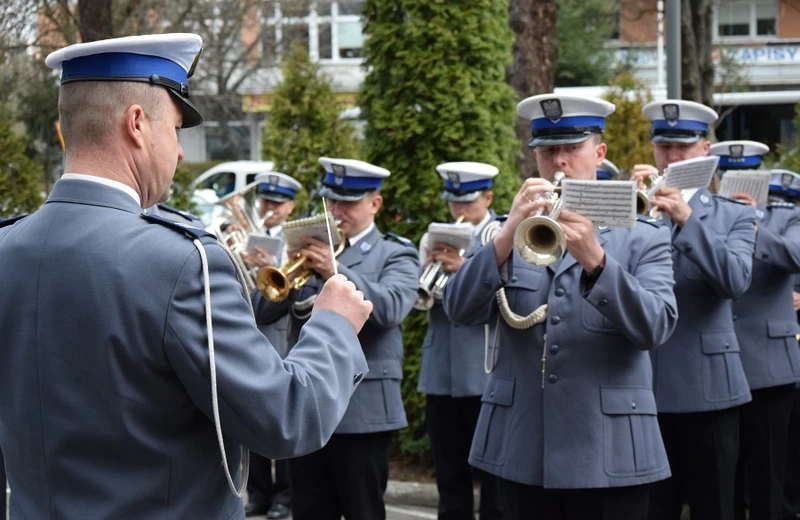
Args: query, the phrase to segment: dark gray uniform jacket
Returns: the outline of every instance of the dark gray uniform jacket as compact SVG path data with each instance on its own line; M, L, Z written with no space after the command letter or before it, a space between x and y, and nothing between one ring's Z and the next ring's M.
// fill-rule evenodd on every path
M557 263L547 267L532 267L514 253L507 263L507 278L500 275L492 244L482 247L460 268L445 289L444 308L455 322L473 325L498 321L498 308L494 292L505 286L511 310L523 316L548 303L547 321L522 331L510 327L500 317L498 362L486 389L469 459L471 465L508 480L550 488L600 488L637 485L665 479L671 475L658 425L648 350L666 341L677 323L668 228L638 221L634 228L607 228L598 231L598 239L606 254L606 265L591 290L584 294L582 282L583 269L569 252Z
M735 329L741 348L741 355L749 387L755 389L784 385L800 381L800 350L795 334L800 333L792 301L794 274L800 272L800 210L793 203L780 203L761 207L757 210L758 228L753 265L752 281L748 290L733 303Z
M192 240L179 231L144 219L136 202L121 190L84 180L59 180L42 210L0 231L0 295L0 440L13 493L12 518L45 519L244 518L242 501L232 494L226 482L212 416L210 373L200 255ZM213 238L202 237L209 266L219 408L230 470L239 473L240 443L268 457L291 457L315 451L326 443L344 413L355 386L354 375L368 370L354 330L345 317L330 311L314 314L292 356L283 361L257 328L229 257Z
M668 220L673 236L673 261L676 297L681 318L673 335L664 345L651 352L654 369L654 385L659 413L699 412L731 408L749 402L751 398L740 355L740 346L734 329L732 300L744 294L750 284L755 236L755 211L748 205L712 195L704 189L695 193L690 202L693 213L681 229Z
M408 246L396 242L375 228L355 245L346 249L338 256L339 272L348 278L373 304L373 312L358 336L369 366L369 372L352 397L347 411L335 433L348 434L396 430L408 426L401 395L403 349L401 324L412 308L416 298L419 268L417 251L409 241ZM319 279L313 278L300 289L292 292L285 302L273 303L256 291L252 294L257 323L268 324L289 312L289 346L294 345L300 336L300 327L307 321L295 307L300 302L307 301L318 293L321 287Z

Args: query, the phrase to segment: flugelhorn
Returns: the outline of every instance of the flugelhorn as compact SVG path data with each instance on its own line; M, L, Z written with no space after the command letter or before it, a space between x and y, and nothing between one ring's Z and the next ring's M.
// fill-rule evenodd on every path
M429 263L425 268L419 280L417 299L414 305L415 310L426 311L433 307L434 303L441 300L444 288L451 274L443 271L441 261L435 261ZM454 224L461 224L465 217L464 215L459 215ZM458 254L463 255L464 251L462 249Z
M560 184L565 175L562 171L556 171L554 177L554 183L555 191L542 193L536 197L535 202L547 201L547 206L538 210L536 214L525 219L516 227L514 235L514 247L525 262L539 266L549 265L561 258L566 247L566 239L562 229L556 220L561 211L563 200L560 196Z
M314 274L313 270L302 267L307 259L304 255L291 259L279 268L267 266L259 270L256 279L256 284L260 293L273 302L279 302L285 300L292 290L296 290L300 288L310 280ZM295 220L284 224L283 231L287 244L296 243L300 241L302 237L307 235L303 228L323 224L330 225L334 218L329 214L320 214L314 216ZM337 226L338 244L333 256L337 256L343 251L347 241L341 231Z
M645 190L638 190L636 194L637 198L637 213L641 215L648 215L655 219L659 219L661 215L659 209L651 205L650 200L657 191L664 186L666 177L665 175L652 175L654 176L644 177L641 182L645 185Z

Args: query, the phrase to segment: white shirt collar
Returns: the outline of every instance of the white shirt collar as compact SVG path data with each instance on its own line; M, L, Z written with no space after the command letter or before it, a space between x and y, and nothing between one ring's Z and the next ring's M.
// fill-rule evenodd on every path
M268 228L267 233L270 237L275 237L279 236L282 231L282 223L275 226Z
M141 199L138 193L131 187L121 182L101 177L91 175L72 173L66 173L61 176L61 180L83 180L102 184L122 191L132 197L141 208Z
M697 193L698 189L696 188L692 188L694 189L689 189L681 190L681 193L684 201L688 204L693 196Z
M365 230L354 236L348 239L351 247L356 245L357 242L361 240L371 232L375 227L374 221L370 226L368 226Z

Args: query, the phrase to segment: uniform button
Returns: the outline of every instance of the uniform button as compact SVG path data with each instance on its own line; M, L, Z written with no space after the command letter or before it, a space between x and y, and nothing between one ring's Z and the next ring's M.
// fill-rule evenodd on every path
M730 348L730 345L727 341L725 344L725 348L728 349Z
M382 371L383 375L387 375L388 371L388 370L384 368Z
M608 300L606 299L604 299L599 302L600 307L601 306L607 306L608 304Z
M559 346L554 344L549 347L549 352L554 355L558 353L560 351L560 347Z
M562 288L560 287L556 289L555 294L557 296L562 296L565 294L565 290Z
M550 374L548 377L548 382L551 384L555 384L558 380L558 376L555 374Z
M684 250L685 253L691 253L692 249L692 247L690 246L686 246Z
M762 255L762 259L766 259L768 258L768 254L767 253L763 253Z
M356 384L362 381L363 377L363 373L358 373L354 376L353 380L354 384Z
M453 324L454 328L460 328L460 325L456 324Z
M518 278L515 276L511 278L510 282L513 282L511 283L517 282Z
M485 288L490 289L492 284L491 285L491 281L487 280L485 280L483 284Z
M632 409L636 409L637 406L635 401L631 401L631 407Z
M738 315L734 314L733 316L733 320L736 321L738 319Z
M557 325L556 324L560 323L561 319L559 316L553 316L551 319L551 324Z
M490 397L491 397L493 398L495 394L493 391L490 393Z

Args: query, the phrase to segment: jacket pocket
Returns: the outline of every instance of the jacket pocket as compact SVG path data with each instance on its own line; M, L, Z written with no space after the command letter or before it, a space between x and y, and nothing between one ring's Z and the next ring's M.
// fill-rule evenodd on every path
M619 333L619 332L615 325L584 298L581 297L582 317L582 321L584 328L590 331L602 333Z
M796 336L800 331L800 327L796 321L789 320L785 321L777 320L767 321L768 343L768 349L767 353L770 373L774 378L791 378L800 375L800 348Z
M739 353L740 349L734 330L701 332L702 370L704 396L707 401L716 402L733 400L747 393L749 389L744 373Z
M487 463L498 465L502 464L505 458L506 437L510 430L511 409L514 398L515 379L511 378L492 377L482 397L482 406L473 440L472 451L473 456Z
M604 442L604 463L606 474L615 477L625 477L645 475L663 470L668 464L660 433L656 412L656 403L652 390L646 388L626 387L601 387L601 405L603 414Z
M400 421L404 418L404 412L400 387L400 382L402 378L402 368L398 361L369 361L369 372L365 375L361 385L366 387L362 397L361 416L365 423L375 424L392 423Z
M532 312L545 301L546 295L543 296L538 293L544 276L541 271L515 265L512 277L505 286L506 295L512 311L520 315L526 315Z

